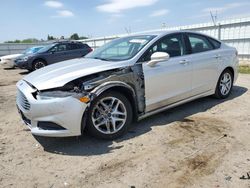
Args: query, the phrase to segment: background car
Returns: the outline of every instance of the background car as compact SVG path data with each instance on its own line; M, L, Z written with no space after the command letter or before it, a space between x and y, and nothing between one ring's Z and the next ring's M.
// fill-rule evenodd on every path
M15 60L15 65L20 68L22 69L26 69L32 71L32 70L36 70L45 66L51 64L66 60L83 57L87 54L93 50L86 44L80 43L82 42L62 41L64 42L56 42L52 44L48 45L34 54L28 54L19 58Z
M0 57L0 63L3 67L8 68L13 68L14 66L14 60L19 57L23 55L24 54L11 54L13 55L8 55Z
M238 73L237 69L239 61L236 49L206 35L185 31L167 31L169 32L149 33L125 37L111 41L88 55L84 58L67 61L49 66L31 73L18 82L17 106L24 121L35 135L46 136L74 136L81 135L84 129L94 136L105 139L113 139L119 137L127 131L133 120L140 120L151 115L187 102L206 96L213 95L223 100L228 97L237 78Z
M19 58L21 58L28 55L35 53L42 48L44 47L42 46L34 46L36 47L32 47L27 49L21 54L16 54L4 56L0 58L0 63L6 68L14 68L15 66L14 61Z

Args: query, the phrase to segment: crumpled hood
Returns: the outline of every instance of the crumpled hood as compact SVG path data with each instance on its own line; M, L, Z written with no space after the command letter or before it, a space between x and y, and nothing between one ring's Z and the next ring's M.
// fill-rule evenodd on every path
M75 59L53 64L40 69L33 72L24 77L23 79L28 82L34 86L39 90L43 90L50 89L63 86L67 83L81 77L89 75L103 71L124 67L128 65L128 63L123 61L124 62L113 62L98 60L99 59L78 58L80 59Z

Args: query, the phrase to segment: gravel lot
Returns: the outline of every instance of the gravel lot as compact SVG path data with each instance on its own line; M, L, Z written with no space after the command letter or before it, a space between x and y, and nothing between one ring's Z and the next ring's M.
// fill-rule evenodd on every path
M209 97L197 100L154 116L134 124L126 136L113 142L93 139L85 134L81 137L63 138L34 138L22 123L15 106L15 98L16 92L15 83L27 73L23 70L5 70L0 67L0 187L111 187L182 187L227 187L238 188L250 187L250 180L239 179L250 171L250 75L240 75L229 99L223 101Z

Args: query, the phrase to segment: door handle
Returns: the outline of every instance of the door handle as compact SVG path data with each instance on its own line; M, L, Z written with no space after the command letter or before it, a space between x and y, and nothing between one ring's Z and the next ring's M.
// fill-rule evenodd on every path
M185 59L180 61L179 60L179 64L186 65L190 62L189 61Z
M217 55L212 56L217 59L221 58L221 55L217 54Z

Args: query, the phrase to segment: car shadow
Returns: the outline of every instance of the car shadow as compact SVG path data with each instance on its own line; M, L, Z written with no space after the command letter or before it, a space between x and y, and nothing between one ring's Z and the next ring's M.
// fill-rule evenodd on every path
M128 132L124 136L114 141L117 143L133 138L151 131L153 126L166 126L171 123L175 121L180 121L184 119L189 116L202 112L206 111L211 108L219 104L239 97L245 93L248 89L244 87L238 86L234 86L231 95L226 99L222 100L216 99L212 97L207 97L196 100L179 106L165 111L161 113L151 116L137 123L133 124ZM99 140L92 137L85 133L81 136L77 137L53 138L34 136L37 141L41 144L45 151L62 155L83 156L97 155L102 154L109 153L115 150L124 147L122 146L118 146L114 147L113 141Z
M22 72L18 73L21 75L26 75L30 73L31 72L27 70Z
M22 69L20 69L24 71L18 73L21 75L26 75L30 73L30 71ZM15 68L3 68L3 70L14 71L18 69L14 67Z
M15 68L13 67L9 67L11 68L2 68L5 70L15 70Z

